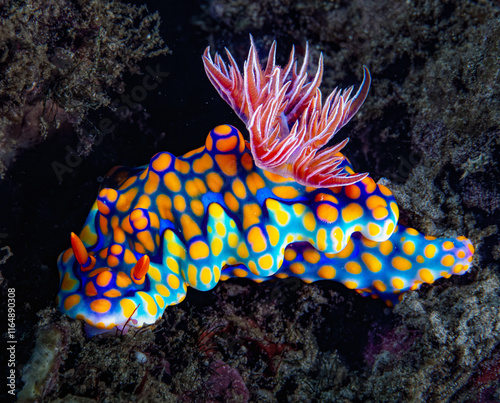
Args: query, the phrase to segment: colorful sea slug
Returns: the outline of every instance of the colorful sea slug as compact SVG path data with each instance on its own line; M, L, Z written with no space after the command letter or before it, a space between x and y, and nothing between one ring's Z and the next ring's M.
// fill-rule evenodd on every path
M338 281L361 293L374 295L393 303L406 291L439 278L467 272L474 250L467 238L439 239L419 234L416 230L398 225L398 207L389 189L375 182L366 174L355 174L347 160L340 152L347 140L329 148L323 148L338 130L350 120L367 97L371 76L366 68L360 90L351 98L352 88L344 91L335 90L323 104L320 88L323 68L321 56L316 74L310 83L307 79L308 48L299 73L293 51L284 69L275 64L275 42L271 48L266 67L262 70L253 41L242 75L230 53L228 67L217 53L212 60L208 47L202 59L208 76L219 92L245 123L251 139L247 143L238 129L228 125L218 126L209 133L204 146L177 158L168 152L157 153L146 166L129 169L117 166L108 176L79 235L71 234L71 247L59 256L58 265L61 280L58 301L61 310L73 318L82 319L93 328L110 329L126 325L138 327L157 322L168 305L177 304L185 298L188 285L199 290L210 290L221 280L242 276L257 281L295 276L309 282L325 279Z

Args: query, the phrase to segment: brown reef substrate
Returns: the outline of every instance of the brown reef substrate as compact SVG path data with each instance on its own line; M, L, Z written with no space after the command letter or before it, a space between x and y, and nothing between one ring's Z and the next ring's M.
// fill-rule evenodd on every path
M76 401L203 401L447 401L492 401L500 399L500 357L499 262L500 258L498 173L500 94L498 75L499 9L494 3L465 1L373 2L258 2L213 0L199 13L179 18L199 55L207 42L219 51L224 44L243 61L250 31L261 48L266 50L275 36L283 62L292 42L300 47L308 39L316 55L320 49L325 53L325 91L337 85L358 84L363 63L370 68L374 80L367 102L345 131L352 140L346 153L359 171L370 171L375 180L385 176L400 205L403 221L427 234L439 236L467 235L478 250L473 268L466 276L441 281L409 294L392 312L379 302L363 298L335 283L308 284L281 281L256 284L240 280L223 283L210 293L189 292L186 302L168 309L163 321L154 328L108 338L84 339L81 323L71 321L53 309L57 285L56 255L67 245L67 234L80 226L97 192L96 176L106 174L102 157L130 166L114 149L128 142L105 143L94 152L102 159L95 168L85 161L58 189L54 179L38 186L14 171L20 180L7 183L15 196L9 201L14 213L30 221L26 252L16 249L16 235L10 227L0 229L9 235L1 242L10 246L14 254L3 267L2 295L8 286L16 286L21 318L18 335L25 349L19 355L19 368L26 363L34 347L36 312L40 311L37 334L38 348L48 347L56 352L37 390L48 401L72 399ZM190 126L170 121L190 118L193 108L170 109L169 121L153 113L146 138L153 139L155 130L165 124L165 141L156 138L142 156L142 163L158 149L183 152L198 146L211 126L196 134L199 138L169 147L169 134L194 131L198 126L221 123L230 114L207 84L205 100L220 109L220 119L213 122L202 107ZM22 186L34 186L40 196L39 206L33 207L25 198L32 193ZM77 204L75 217L57 217L65 203ZM183 99L198 98L200 89L187 83ZM192 63L202 63L182 41ZM49 284L47 291L38 290L42 281ZM50 233L53 239L41 240L41 233ZM169 24L167 8L159 12ZM43 251L27 255L35 245Z

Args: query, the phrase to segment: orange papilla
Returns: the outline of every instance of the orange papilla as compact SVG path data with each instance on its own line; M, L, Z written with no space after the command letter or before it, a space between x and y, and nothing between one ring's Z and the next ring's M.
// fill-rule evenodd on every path
M104 215L108 215L110 213L110 209L109 206L106 205L105 202L101 201L102 200L97 200L97 204L99 212Z
M367 176L361 182L365 187L365 192L369 194L373 193L376 189L377 188L377 184L375 182L371 177Z
M139 260L134 267L131 272L131 275L136 279L138 280L144 277L148 271L150 262L149 256L145 255L139 259Z
M321 220L328 223L332 223L336 221L338 218L338 212L337 208L328 203L321 203L317 208L316 212L316 216Z
M115 255L120 255L123 251L123 247L121 245L115 244L110 247L110 252Z
M105 313L109 311L111 307L111 302L106 299L98 299L91 302L90 307L94 312L99 313Z
M81 296L77 294L72 294L65 299L64 304L64 308L65 310L69 310L80 303L81 299Z
M314 200L316 202L325 201L329 201L333 203L333 204L337 204L339 203L337 198L335 196L325 193L317 193Z
M139 217L141 218L133 219L131 216L131 223L135 229L140 231L146 229L149 223L149 222L147 218L143 216Z
M238 143L239 138L235 135L233 135L226 138L220 139L218 139L216 143L216 147L219 152L227 152L231 151L235 149Z
M154 159L151 165L152 165L153 169L159 172L166 170L170 165L172 161L172 157L170 154L166 153L158 153L152 158Z
M350 185L345 187L345 194L351 199L356 199L360 197L361 193L361 189L356 185Z
M220 136L226 136L230 134L233 130L231 126L226 124L225 124L215 127L213 130L214 133Z
M222 172L228 176L233 176L237 174L238 167L237 166L237 159L236 155L232 154L218 154L214 156L218 165Z
M90 297L95 296L97 295L97 291L93 282L91 281L87 283L87 284L85 287L85 295Z
M205 146L206 150L211 151L212 151L213 147L213 138L211 134L210 133L207 137L205 144Z
M247 171L251 171L253 168L253 160L250 154L248 153L246 153L242 155L241 159L241 163L243 166Z
M112 278L112 273L109 271L104 271L100 273L99 273L96 278L96 283L101 287L107 287L110 282Z

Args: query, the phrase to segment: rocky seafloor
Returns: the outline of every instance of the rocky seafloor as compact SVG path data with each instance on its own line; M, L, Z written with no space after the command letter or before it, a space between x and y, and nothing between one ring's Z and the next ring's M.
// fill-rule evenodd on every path
M89 59L89 43L54 38L31 48L49 55L40 65L53 63L62 76L40 72L18 91L29 107L16 100L15 106L28 117L12 126L12 115L2 112L2 135L21 143L29 132L29 147L20 147L3 162L5 176L0 184L1 316L7 318L8 289L16 288L16 391L19 401L232 401L380 401L481 402L500 401L500 241L498 233L500 210L500 135L500 5L491 1L313 1L297 2L268 0L257 2L213 0L178 4L172 1L147 3L149 13L158 10L162 21L158 32L173 53L154 55L151 48L126 43L143 51L130 57L137 66L121 77L106 76L107 82L94 83L100 97L93 99L76 80L67 81L68 63L83 54ZM306 284L289 279L258 284L243 280L230 280L205 293L189 290L186 301L168 308L161 322L154 327L108 337L85 338L82 323L68 319L54 307L58 288L57 255L69 245L69 232L79 230L95 198L102 178L113 165L143 165L160 149L179 155L202 145L208 131L218 124L231 123L244 132L244 126L211 87L202 69L201 54L207 45L220 52L225 45L241 63L248 50L250 32L263 57L275 37L278 41L278 60L285 63L292 43L301 55L308 40L315 64L321 50L325 57L323 92L360 83L363 64L370 68L373 80L369 96L357 116L338 135L351 137L345 152L358 172L370 172L375 181L381 179L394 193L400 206L402 222L432 236L468 236L477 250L472 269L464 276L440 280L406 296L393 310L380 301L364 298L334 282ZM139 102L129 106L124 98L139 84L149 68L166 72L160 85ZM9 58L21 54L16 38L26 38L18 33L4 47L0 63L0 80L7 78ZM59 125L45 122L36 130L36 105L57 105ZM109 44L95 22L81 28L95 32L93 53ZM116 128L101 139L91 133L105 119L110 119ZM93 7L102 10L102 2L80 1L78 10ZM54 162L71 163L70 171L54 171ZM88 31L75 32L75 38L92 38ZM133 26L154 30L154 24L143 25L136 19ZM77 86L78 92L61 87L61 82ZM124 37L147 41L147 35L128 36ZM33 3L21 2L33 12ZM17 87L10 82L2 90ZM87 106L75 112L75 104Z

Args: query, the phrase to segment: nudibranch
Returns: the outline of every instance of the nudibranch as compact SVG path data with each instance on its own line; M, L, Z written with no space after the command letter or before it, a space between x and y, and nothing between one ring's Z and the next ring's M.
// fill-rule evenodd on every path
M339 151L345 143L322 149L337 131L348 122L366 98L370 83L369 71L364 68L364 79L357 93L350 99L352 88L343 92L335 90L322 105L320 85L323 66L320 57L318 71L310 83L307 79L307 56L298 74L293 52L285 69L275 65L274 42L266 66L262 69L252 42L243 77L230 53L228 67L217 53L212 60L208 47L202 59L210 80L245 123L251 135L248 143L234 126L220 125L209 133L205 145L180 157L164 152L156 154L146 166L131 169L116 167L107 177L80 233L71 235L71 247L59 256L58 265L61 280L58 303L61 310L73 318L82 319L93 328L104 329L127 326L141 327L156 322L168 306L179 303L185 298L188 286L204 291L214 288L218 281L242 276L257 281L294 276L306 281L335 280L363 294L379 297L392 304L406 291L440 278L467 272L472 260L473 246L466 238L442 239L421 235L415 230L398 224L398 208L391 191L365 174L355 174L348 160Z

